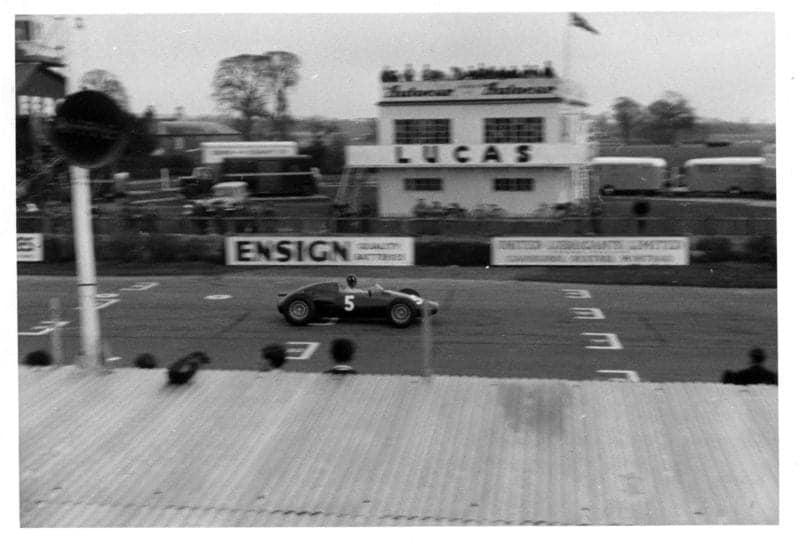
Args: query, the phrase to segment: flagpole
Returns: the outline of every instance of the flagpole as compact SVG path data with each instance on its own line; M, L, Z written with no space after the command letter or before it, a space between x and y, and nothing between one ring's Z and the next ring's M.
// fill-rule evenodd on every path
M563 65L564 69L563 73L564 75L562 79L568 79L570 73L571 63L570 27L572 26L571 21L571 14L567 12L567 19L564 28L564 33L562 46L563 50Z

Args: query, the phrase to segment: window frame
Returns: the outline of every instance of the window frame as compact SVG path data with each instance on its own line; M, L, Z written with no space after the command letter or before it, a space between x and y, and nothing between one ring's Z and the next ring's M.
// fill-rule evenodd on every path
M498 192L533 192L535 189L535 178L531 177L505 177L501 178L493 178L493 191Z
M409 178L403 178L403 185L404 191L409 192L423 191L428 192L440 192L444 190L444 182L443 178L425 177L413 177ZM425 186L426 183L436 182L431 185L438 185L438 187L409 187L413 185L418 185Z
M432 144L450 144L452 139L451 128L451 119L447 118L421 118L417 119L394 119L393 127L394 131L394 144L399 145Z
M483 118L483 135L484 143L491 144L516 143L545 143L545 117L539 116L534 117L509 117Z

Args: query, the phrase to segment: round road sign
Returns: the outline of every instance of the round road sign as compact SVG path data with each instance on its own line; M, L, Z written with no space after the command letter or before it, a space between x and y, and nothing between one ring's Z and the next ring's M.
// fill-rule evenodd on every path
M52 141L70 163L86 168L96 168L109 163L122 149L126 140L128 129L128 117L113 99L100 91L86 90L68 96L58 107L51 131Z

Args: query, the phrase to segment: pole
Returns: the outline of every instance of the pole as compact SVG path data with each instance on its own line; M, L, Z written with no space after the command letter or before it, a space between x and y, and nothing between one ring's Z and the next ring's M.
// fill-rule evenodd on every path
M99 313L96 307L96 275L91 216L90 180L88 170L80 167L70 166L74 244L75 248L81 336L80 364L87 367L98 369L102 366L101 357L101 342Z
M570 35L571 21L571 15L567 13L567 20L564 29L563 44L562 42L563 52L563 63L564 68L562 80L568 80L570 75L571 53Z
M51 335L51 350L55 365L62 365L64 361L63 358L63 348L61 336L61 329L60 302L59 298L50 298L50 319L54 325Z
M431 375L432 337L429 304L426 298L423 303L422 330L423 360L423 376L428 377L432 376Z

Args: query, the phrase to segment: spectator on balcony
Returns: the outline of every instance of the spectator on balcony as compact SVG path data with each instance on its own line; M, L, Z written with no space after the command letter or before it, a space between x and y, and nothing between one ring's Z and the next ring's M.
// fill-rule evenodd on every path
M451 69L452 79L457 80L465 79L464 78L464 73L459 67L453 66L455 67L451 67Z
M478 79L486 79L488 71L483 63L479 63L477 68L475 77Z
M425 81L430 81L432 78L432 70L430 69L430 65L426 64L424 66L423 64L423 69L421 75L422 80Z
M551 61L545 61L544 70L544 77L546 77L550 78L555 77L555 72L552 66L552 65Z
M382 82L397 82L399 78L397 72L393 70L388 67L384 67L384 68L381 74L381 78Z
M404 81L409 82L414 81L415 73L415 72L411 64L406 64L405 69L403 73Z

